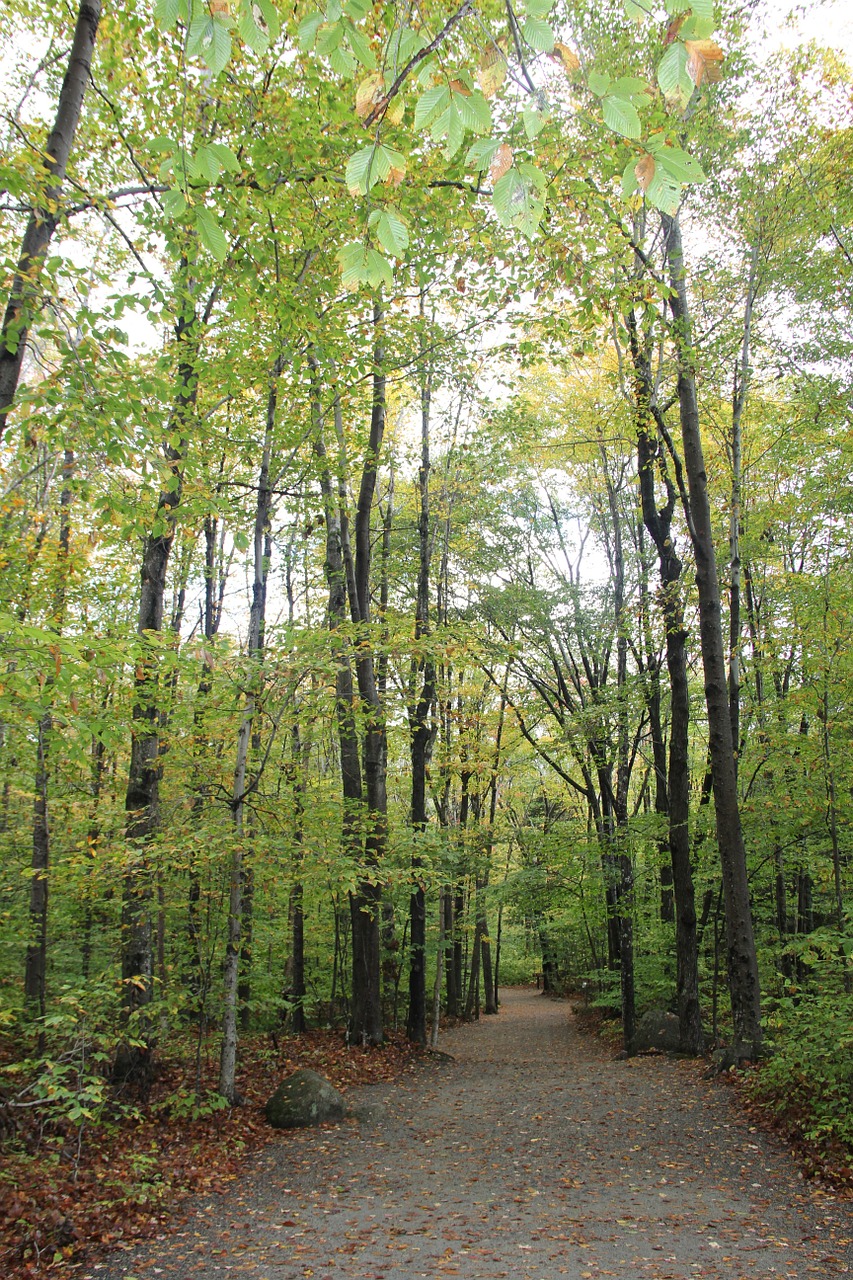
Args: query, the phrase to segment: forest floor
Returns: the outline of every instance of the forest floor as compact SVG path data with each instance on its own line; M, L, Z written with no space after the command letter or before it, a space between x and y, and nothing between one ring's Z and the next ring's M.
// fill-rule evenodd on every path
M765 1127L753 1125L726 1084L702 1078L702 1065L653 1055L619 1061L600 1040L576 1032L568 1005L523 989L505 991L500 1015L444 1034L441 1050L389 1082L353 1089L351 1096L372 1118L274 1137L223 1194L188 1199L157 1237L75 1271L90 1280L212 1280L234 1276L263 1280L410 1280L414 1277L461 1277L465 1280L597 1280L608 1275L630 1280L764 1280L853 1274L853 1202L805 1181L782 1141Z

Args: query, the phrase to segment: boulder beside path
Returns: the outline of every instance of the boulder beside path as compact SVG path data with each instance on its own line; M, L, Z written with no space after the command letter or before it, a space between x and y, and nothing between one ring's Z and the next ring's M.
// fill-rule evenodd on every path
M270 1125L276 1129L304 1128L344 1119L348 1113L347 1103L343 1095L314 1070L301 1069L282 1082L266 1104L265 1115Z

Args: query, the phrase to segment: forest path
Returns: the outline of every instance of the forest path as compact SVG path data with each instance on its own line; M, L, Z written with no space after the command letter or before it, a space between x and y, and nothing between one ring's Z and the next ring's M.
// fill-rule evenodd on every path
M603 1044L574 1032L568 1005L523 989L503 991L500 1016L453 1030L441 1038L445 1058L432 1059L401 1082L359 1090L355 1100L372 1108L373 1120L290 1134L272 1142L225 1195L191 1201L192 1214L171 1233L90 1269L93 1280L211 1280L243 1276L258 1280L409 1280L460 1276L465 1280L596 1280L613 1275L628 1280L763 1280L853 1274L853 1207L804 1185L784 1148L773 1136L752 1128L723 1084L700 1080L696 1065L656 1056L613 1061Z

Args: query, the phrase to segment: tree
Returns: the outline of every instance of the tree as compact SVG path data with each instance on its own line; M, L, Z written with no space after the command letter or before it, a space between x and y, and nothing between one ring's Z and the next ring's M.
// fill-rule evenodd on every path
M46 253L60 219L62 189L87 87L101 13L101 0L81 0L66 72L60 93L55 122L45 144L44 191L33 193L32 209L24 236L0 332L0 440L5 433L7 421L19 380L27 345L27 337L33 314L38 305L38 286Z

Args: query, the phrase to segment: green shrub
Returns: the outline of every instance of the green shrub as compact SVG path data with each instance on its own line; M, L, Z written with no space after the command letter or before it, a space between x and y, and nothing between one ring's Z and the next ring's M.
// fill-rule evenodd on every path
M753 1097L793 1124L799 1134L808 1141L823 1145L839 1142L853 1149L853 996L833 992L799 996L787 996L777 1000L765 1020L774 1052L750 1080L748 1087Z

